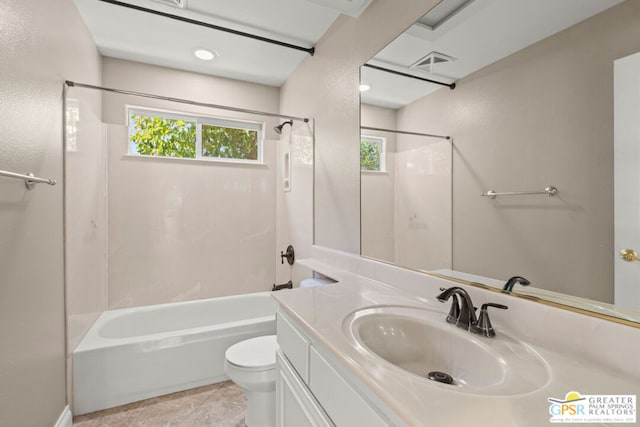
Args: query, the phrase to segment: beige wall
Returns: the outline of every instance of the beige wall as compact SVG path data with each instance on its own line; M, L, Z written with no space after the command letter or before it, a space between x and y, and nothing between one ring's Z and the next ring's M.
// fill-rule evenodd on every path
M276 223L276 146L278 138L273 129L278 119L114 94L105 94L103 98L103 118L108 124L108 309L197 299L268 290L275 281ZM186 160L137 158L127 156L126 104L265 122L264 165L245 165ZM268 112L278 112L279 88L208 76L109 58L104 59L103 78L105 86Z
M3 119L0 125L0 169L21 172L30 171L37 175L57 179L57 186L40 185L31 191L26 191L22 181L0 178L0 329L0 426L38 427L54 425L65 405L65 336L63 246L63 187L62 96L64 79L77 80L95 84L100 83L100 57L72 1L5 0L0 7L0 25L2 29L0 40L0 114Z
M454 247L453 269L501 279L517 274L526 276L537 286L608 302L613 300L613 60L640 51L640 2L630 0L492 65L460 81L455 91L440 90L407 108L429 118L425 123L431 132L450 134L454 137ZM478 195L488 190L511 191L543 188L548 185L558 186L559 196L552 198L537 196L489 200Z
M399 8L398 2L390 0L377 0L357 19L340 15L327 34L317 43L315 56L306 58L281 89L281 113L310 116L315 119L314 226L315 244L359 254L360 248L359 98L359 67L434 5L438 0L405 0Z

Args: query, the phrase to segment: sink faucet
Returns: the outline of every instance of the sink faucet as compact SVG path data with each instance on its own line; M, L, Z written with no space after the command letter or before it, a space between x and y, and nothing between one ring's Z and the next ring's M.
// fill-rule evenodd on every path
M527 286L531 284L531 282L523 277L519 276L514 276L510 278L509 278L503 288L503 291L512 292L513 288L516 283L520 283L523 286Z
M477 319L474 306L468 293L463 288L457 287L451 287L451 288L444 290L441 294L436 297L440 302L446 302L449 298L453 296L454 300L453 304L456 304L458 299L460 302L459 311L457 319L455 323L457 327L469 330L477 324ZM451 314L454 312L453 306L449 316L446 320L453 324Z
M488 307L492 307L502 309L509 309L504 305L492 303L486 303L482 305L479 320L476 316L476 310L470 296L463 288L457 287L452 287L448 289L440 288L443 292L436 297L441 302L446 302L449 298L453 298L452 307L446 319L447 322L455 324L457 327L465 329L473 333L489 337L495 336L495 332L490 321L488 314ZM461 302L458 307L458 300Z

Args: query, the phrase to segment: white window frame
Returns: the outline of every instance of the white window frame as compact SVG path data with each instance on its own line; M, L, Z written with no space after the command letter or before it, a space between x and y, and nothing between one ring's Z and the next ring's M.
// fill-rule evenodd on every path
M181 120L196 123L195 158L181 157L156 156L141 154L137 151L135 143L130 140L130 132L127 132L127 155L137 157L167 159L214 162L235 163L264 164L264 122L259 122L249 121L232 118L228 118L183 112L130 105L126 105L126 116L127 128L130 124L130 118L132 114L136 114L175 120ZM247 159L227 158L204 156L202 154L202 126L204 125L257 131L258 135L257 142L257 159Z
M366 135L362 134L360 137L360 145L363 141L378 144L380 147L380 161L379 159L380 169L373 171L371 170L365 170L361 169L361 172L366 173L386 173L386 138L380 136Z

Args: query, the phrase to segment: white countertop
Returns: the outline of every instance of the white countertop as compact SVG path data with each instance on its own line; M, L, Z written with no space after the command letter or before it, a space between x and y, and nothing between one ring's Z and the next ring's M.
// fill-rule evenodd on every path
M580 348L573 354L559 353L551 343L548 348L539 343L530 346L548 365L549 381L542 387L530 393L508 396L471 394L452 391L450 386L433 382L398 369L380 358L357 348L349 341L342 331L343 321L348 315L362 308L381 305L426 306L441 311L443 323L450 305L436 302L437 286L434 287L433 298L416 296L406 291L347 272L336 269L330 273L339 283L312 288L281 291L273 294L282 310L297 323L313 342L327 353L358 381L350 381L365 394L372 393L409 426L537 426L549 425L549 397L563 399L569 391L577 391L583 395L608 394L616 395L633 394L640 396L640 383L602 367L595 363L580 358ZM505 326L494 322L498 336L519 340ZM443 286L454 286L458 284L440 280ZM473 301L478 306L486 301ZM512 314L516 320L517 313L509 313L506 318ZM517 321L534 321L534 318ZM460 331L451 325L452 331Z

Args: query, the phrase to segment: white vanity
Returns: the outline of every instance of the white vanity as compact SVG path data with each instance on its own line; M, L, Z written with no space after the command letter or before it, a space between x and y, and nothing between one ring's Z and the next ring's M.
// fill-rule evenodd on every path
M308 427L315 426L364 425L373 427L395 425L403 425L392 422L382 414L380 409L356 388L349 383L354 381L347 373L341 373L339 364L329 361L322 346L315 342L297 326L287 315L280 311L277 318L278 340L280 347L277 357L277 415L276 426L284 426Z
M278 340L277 427L328 426L460 426L464 425L521 426L540 426L549 424L551 399L563 401L570 391L585 395L640 395L640 334L639 329L472 287L356 257L314 249L333 259L307 261L308 265L339 279L340 283L319 287L274 293L279 306L277 325ZM440 287L465 287L477 307L489 301L508 305L509 309L490 312L497 336L492 338L472 334L445 321L451 303L442 304L436 300ZM429 366L448 371L454 379L454 384L444 384L426 379ZM386 282L371 280L373 276Z

